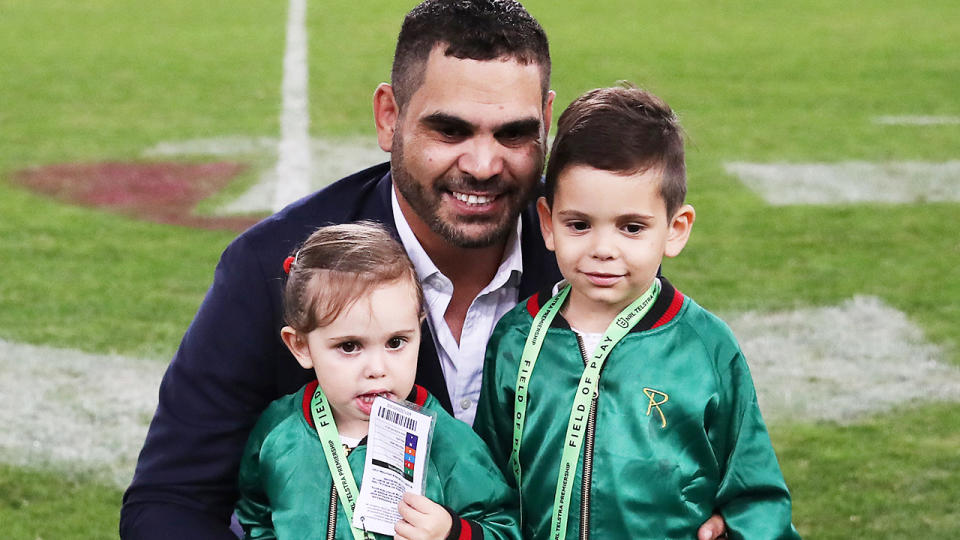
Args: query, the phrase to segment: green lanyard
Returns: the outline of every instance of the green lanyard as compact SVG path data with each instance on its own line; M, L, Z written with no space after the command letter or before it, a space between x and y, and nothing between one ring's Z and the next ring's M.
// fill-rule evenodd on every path
M652 286L641 296L623 310L611 323L605 332L582 373L576 392L564 440L553 507L551 539L556 540L565 540L572 485L578 463L591 402L596 395L603 364L613 348L646 314L652 306L660 291L660 280L655 280ZM515 424L511 461L519 490L520 486L519 452L525 417L528 385L549 325L560 309L570 289L568 285L546 304L535 318L521 357L516 389L514 414Z
M311 411L315 427L322 444L327 464L330 470L338 496L342 505L355 540L363 540L365 536L364 532L352 526L353 514L359 492L342 447L339 434L335 424L331 408L319 384L311 400Z

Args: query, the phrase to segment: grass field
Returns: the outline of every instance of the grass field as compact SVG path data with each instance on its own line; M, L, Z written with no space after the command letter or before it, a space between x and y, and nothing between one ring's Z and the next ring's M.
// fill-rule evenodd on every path
M835 305L855 295L873 295L906 314L943 353L943 362L960 366L960 210L957 203L770 206L724 170L724 163L943 162L960 159L960 125L888 125L873 120L888 115L960 116L960 5L956 2L738 2L526 1L551 38L558 111L584 90L627 78L665 97L680 114L689 136L690 200L699 211L694 237L682 256L666 265L666 275L707 308L723 313ZM167 362L210 282L218 254L236 233L154 224L33 195L13 182L16 170L58 163L142 162L144 150L162 142L223 137L277 137L286 4L282 2L91 0L87 2L0 0L0 321L0 339L138 357L157 364ZM960 403L911 403L850 425L799 420L770 427L794 500L794 521L805 538L950 538L960 527ZM373 0L362 6L324 1L309 4L311 134L326 137L371 135L370 99L376 84L387 79L396 30L410 3ZM121 490L83 475L0 465L0 520L9 539L115 538ZM237 156L250 164L263 158Z

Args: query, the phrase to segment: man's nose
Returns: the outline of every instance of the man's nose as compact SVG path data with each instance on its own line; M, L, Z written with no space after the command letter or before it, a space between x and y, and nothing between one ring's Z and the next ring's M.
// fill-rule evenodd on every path
M486 180L502 173L504 166L504 157L502 153L503 148L493 136L476 136L466 145L464 153L460 157L458 165L462 172L480 180Z

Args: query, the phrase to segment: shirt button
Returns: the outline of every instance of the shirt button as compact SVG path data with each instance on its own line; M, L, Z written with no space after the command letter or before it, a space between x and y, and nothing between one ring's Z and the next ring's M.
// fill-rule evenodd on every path
M461 400L460 405L463 410L466 410L470 408L472 404L471 400L469 398L465 398Z

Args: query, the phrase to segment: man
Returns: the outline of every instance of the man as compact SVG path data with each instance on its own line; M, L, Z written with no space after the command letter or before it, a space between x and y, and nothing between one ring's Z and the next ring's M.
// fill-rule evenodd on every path
M546 36L536 21L514 0L478 0L466 2L427 0L408 13L398 39L390 85L381 84L374 93L374 114L380 147L391 153L391 161L355 174L297 202L245 232L224 251L212 285L161 383L159 404L121 511L120 531L123 538L234 538L227 525L236 497L236 474L241 451L255 419L271 400L298 389L314 375L291 358L278 334L283 325L280 298L284 258L318 226L367 219L381 222L396 233L413 261L425 290L429 314L424 326L416 380L461 420L472 422L480 386L484 347L497 319L518 301L560 278L554 260L544 248L531 203L543 164L554 95L549 89L550 61Z

